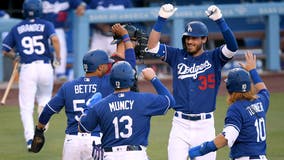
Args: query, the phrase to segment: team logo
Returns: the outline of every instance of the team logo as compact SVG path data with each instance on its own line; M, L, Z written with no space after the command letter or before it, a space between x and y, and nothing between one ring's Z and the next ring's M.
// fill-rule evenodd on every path
M189 24L187 27L187 32L192 32L192 28Z
M119 81L115 81L115 84L116 88L120 88L120 82Z
M212 65L211 64L207 59L205 62L198 65L195 64L195 63L190 67L183 63L179 63L177 66L177 71L178 69L177 75L178 73L178 79L183 79L193 77L191 78L196 79L198 75L199 74L204 72L210 68L211 68Z
M246 84L242 84L242 91L245 92L246 92L247 88L247 85Z
M83 64L84 71L87 72L88 70L88 65L87 64Z

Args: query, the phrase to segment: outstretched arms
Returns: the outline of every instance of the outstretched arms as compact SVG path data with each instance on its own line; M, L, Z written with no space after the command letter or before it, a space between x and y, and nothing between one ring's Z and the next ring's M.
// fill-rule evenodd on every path
M208 8L205 12L207 16L211 19L216 22L220 29L224 38L226 45L222 48L222 52L226 57L231 58L235 55L238 49L238 45L235 37L232 31L225 21L222 15L221 11L217 6L213 5L212 5L208 7Z
M163 28L165 25L167 19L170 18L176 11L178 9L171 4L165 4L163 5L162 5L159 11L159 15L157 20L154 26L153 27L152 31L150 33L147 48L148 51L152 53L157 53L159 49L159 41L161 36L161 32Z

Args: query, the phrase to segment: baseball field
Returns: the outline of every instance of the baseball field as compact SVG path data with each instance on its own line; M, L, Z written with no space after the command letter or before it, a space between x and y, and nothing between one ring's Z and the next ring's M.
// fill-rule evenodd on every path
M19 108L15 106L5 106L0 108L0 120L1 124L0 135L0 160L61 160L62 147L64 138L64 132L66 125L66 118L63 110L58 114L53 116L50 122L50 126L45 135L46 137L46 142L42 151L36 154L27 152L23 133L23 129L20 118L19 112ZM267 155L270 160L283 160L284 158L284 116L284 93L271 93L271 102L267 117ZM167 142L173 113L171 109L166 116L153 117L152 121L150 135L149 139L148 154L151 160L167 160ZM225 102L225 96L219 96L217 100L217 109L215 113L215 119L216 133L221 132L223 127L223 121L226 111L227 106ZM228 148L223 148L217 152L217 159L220 160L228 159Z

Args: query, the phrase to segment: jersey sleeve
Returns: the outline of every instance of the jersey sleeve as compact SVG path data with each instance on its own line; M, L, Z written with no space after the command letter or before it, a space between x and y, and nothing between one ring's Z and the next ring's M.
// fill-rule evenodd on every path
M232 147L239 134L240 130L242 127L242 122L241 117L242 117L240 113L236 108L237 107L233 105L231 106L230 106L228 110L226 115L224 128L222 133L228 141L228 146L231 147Z
M147 94L144 94L142 99L143 99L146 104L142 105L146 108L144 108L142 113L146 115L152 116L157 115L164 115L168 110L170 106L170 101L168 97L164 95L159 95L151 94L145 93Z
M230 106L227 112L225 120L225 127L228 126L233 126L236 130L240 131L240 130L242 127L242 122L241 118L242 116L238 110L236 109L237 107L233 105L231 106Z
M81 131L84 132L90 132L94 130L97 126L98 122L98 115L96 109L99 107L96 105L100 104L98 103L94 105L93 108L90 109L86 115L84 115L80 118L79 125Z
M46 25L46 29L48 37L50 38L55 35L56 35L54 25L51 23L47 21Z
M8 34L4 39L2 43L2 50L6 51L8 52L12 50L12 49L16 44L15 39L13 35L13 32L15 32L15 30L13 27Z
M65 89L65 85L63 85L59 90L55 96L48 102L48 104L51 110L52 110L57 113L61 111L61 110L65 105L65 98L66 100L65 95L66 97Z

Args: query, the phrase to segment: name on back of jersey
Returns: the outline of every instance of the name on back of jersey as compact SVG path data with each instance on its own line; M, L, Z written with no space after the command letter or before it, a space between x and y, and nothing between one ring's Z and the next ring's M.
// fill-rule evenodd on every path
M96 93L97 89L97 84L80 84L78 85L74 85L74 93L77 94L93 93Z
M25 25L21 25L18 27L17 28L18 33L21 34L27 32L44 32L45 25L41 24L23 24Z
M116 101L109 103L109 108L111 112L115 111L126 110L131 110L133 108L134 100L125 100L121 101Z
M247 107L246 109L249 113L251 116L258 112L263 112L264 110L261 102L257 102L259 103L255 103Z

